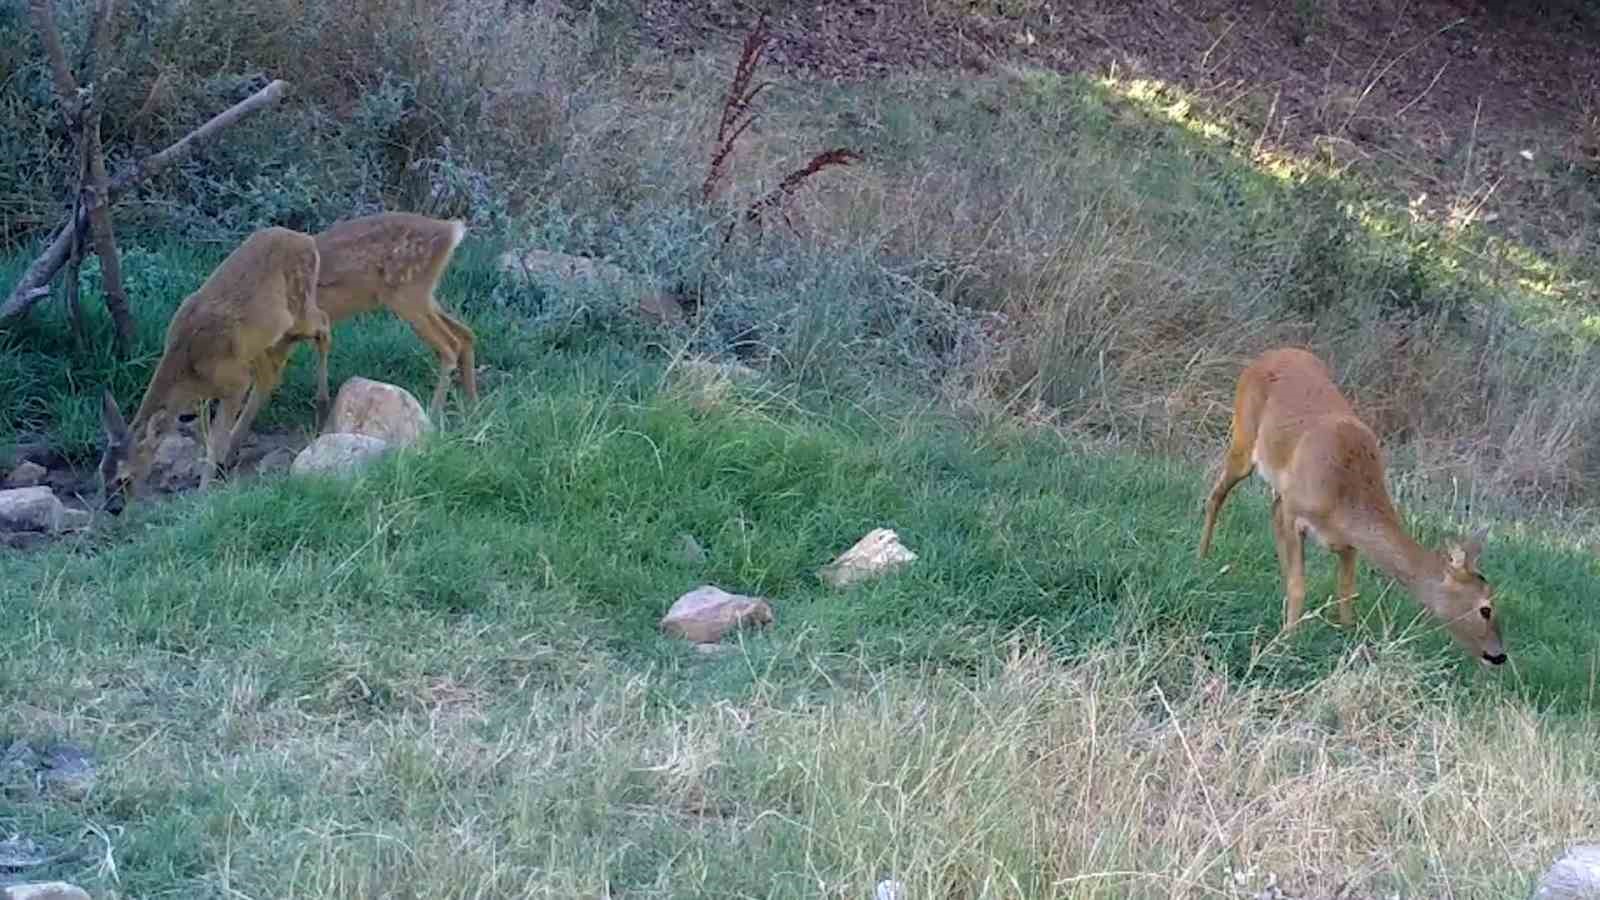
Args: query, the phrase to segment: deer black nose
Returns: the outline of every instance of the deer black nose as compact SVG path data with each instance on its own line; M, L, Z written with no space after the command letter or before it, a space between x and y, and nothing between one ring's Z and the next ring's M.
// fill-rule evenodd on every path
M1507 655L1504 653L1495 654L1483 653L1482 658L1491 665L1498 666L1504 664L1507 660Z

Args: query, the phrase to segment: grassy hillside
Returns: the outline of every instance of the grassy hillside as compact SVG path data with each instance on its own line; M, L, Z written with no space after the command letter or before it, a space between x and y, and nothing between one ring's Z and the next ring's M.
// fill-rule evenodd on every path
M76 340L57 302L0 331L0 446L40 434L80 466L98 452L97 393L137 404L172 311L247 230L269 222L310 229L377 205L468 217L472 227L440 294L477 331L485 404L349 484L268 477L141 505L103 530L0 563L0 839L16 833L77 854L27 872L126 897L867 897L881 878L905 880L913 897L1254 897L1276 884L1290 896L1514 897L1600 814L1597 494L1600 391L1591 245L1580 241L1593 185L1579 168L1559 172L1565 213L1539 241L1436 216L1340 165L1274 145L1184 85L1136 72L1064 73L1025 53L966 69L888 65L866 79L798 76L805 23L783 19L782 57L717 190L702 194L734 54L726 21L695 30L691 52L661 53L648 43L671 4L408 2L167 5L145 4L117 38L129 65L106 112L114 159L159 146L269 73L300 72L293 101L248 123L117 211L138 335L134 360L114 362L93 261L82 276L90 334ZM1394 495L1421 539L1489 525L1483 568L1498 588L1511 665L1491 672L1462 656L1393 584L1363 565L1355 633L1331 627L1332 558L1309 550L1308 623L1281 640L1281 586L1258 482L1234 492L1207 562L1194 559L1201 514L1239 366L1260 348L1294 341L1322 352L1384 441ZM62 155L42 66L0 51L0 142L27 177L0 174L0 284L11 285L61 192ZM504 278L499 252L529 246L610 259L701 302L687 327L645 326L614 293ZM655 623L678 594L704 583L773 598L777 623L706 656L660 635ZM398 319L377 313L336 330L331 381L362 374L428 393L433 357ZM815 569L874 527L893 527L921 559L903 574L844 593L823 588ZM10 739L82 744L98 759L98 783L80 800L41 790L10 749ZM296 433L312 423L312 353L303 349L256 428ZM744 212L820 149L834 146L863 158L812 176L756 226ZM685 360L739 355L758 377L705 383ZM997 3L984 25L1006 29L1044 7ZM23 4L0 0L0 37L26 34ZM678 554L684 534L708 550L703 562ZM81 9L65 4L69 44L81 31ZM947 25L965 14L915 3ZM1459 180L1474 205L1482 171Z
M1289 644L1273 641L1281 605L1260 490L1240 491L1210 565L1192 560L1204 473L1166 462L1097 456L1060 439L1003 428L966 431L925 411L850 408L759 385L735 386L709 407L698 384L624 352L551 352L499 390L479 418L349 485L269 480L151 507L88 544L1 563L9 627L0 638L0 704L14 736L72 736L105 760L100 783L82 804L34 800L15 782L0 797L5 827L70 843L86 821L102 830L126 895L373 897L402 882L419 895L817 896L863 896L880 876L973 896L1202 896L1229 884L1224 868L1257 869L1310 889L1352 879L1369 891L1512 893L1593 803L1594 726L1558 713L1593 708L1596 565L1524 535L1497 535L1486 553L1487 572L1501 585L1515 667L1492 675L1463 659L1370 571L1354 638L1314 620ZM704 658L654 631L676 594L705 581L774 598L778 621L727 656ZM811 573L868 528L894 526L922 558L904 575L839 595ZM1332 563L1315 556L1312 598L1332 592ZM708 548L704 564L675 557L682 532ZM90 861L60 873L110 887Z

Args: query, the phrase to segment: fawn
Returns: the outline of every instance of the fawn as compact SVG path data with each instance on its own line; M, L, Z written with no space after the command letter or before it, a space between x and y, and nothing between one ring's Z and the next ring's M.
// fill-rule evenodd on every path
M219 402L207 432L207 464L201 479L201 489L208 488L217 469L226 462L247 424L240 413L247 390L256 406L280 383L285 357L274 350L285 342L312 341L325 356L331 344L330 322L317 305L316 286L320 265L316 243L312 236L276 226L255 231L222 261L197 290L184 299L168 324L163 353L132 421L126 423L109 389L102 395L102 424L107 442L99 466L103 507L114 515L120 513L149 472L155 447L181 411L195 408L203 420L211 399Z
M322 264L317 286L317 305L327 315L330 326L355 315L385 306L408 323L418 337L432 348L439 362L439 374L429 407L430 414L437 416L453 378L459 375L468 403L477 402L473 331L439 306L434 292L465 233L465 224L458 220L442 220L411 213L387 212L339 222L314 237ZM324 426L330 411L328 376L329 344L319 344L317 422ZM303 336L288 335L270 353L280 366ZM240 421L248 428L261 404L253 391Z

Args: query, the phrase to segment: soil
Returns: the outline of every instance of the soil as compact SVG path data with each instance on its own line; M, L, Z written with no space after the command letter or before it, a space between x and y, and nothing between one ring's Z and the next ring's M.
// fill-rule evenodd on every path
M851 82L928 69L984 70L1020 64L1085 75L1156 79L1202 99L1209 114L1231 119L1256 149L1310 156L1368 176L1397 200L1442 221L1463 217L1542 251L1573 255L1600 252L1600 55L1600 5L1590 0L1550 0L1537 4L1509 4L1487 0L1344 0L1339 4L1243 0L1156 0L1131 4L1120 0L825 0L805 3L767 0L771 38L765 66L798 78ZM751 3L732 0L647 0L640 15L646 41L675 53L689 53L740 41L756 20Z
M80 510L92 510L98 505L99 485L95 462L75 463L53 450L46 439L19 441L9 465L13 467L27 460L45 468L46 472L40 484L48 486L64 506ZM225 474L224 479L239 480L252 478L263 473L286 470L296 454L309 443L309 436L296 432L248 434L235 453L233 464ZM198 475L164 471L158 468L141 491L139 501L144 502L158 501L170 495L195 489L198 485ZM73 533L54 535L39 532L0 532L0 548L24 551L40 549ZM196 417L186 416L179 420L177 431L192 441L196 460L203 459L204 451L195 429Z

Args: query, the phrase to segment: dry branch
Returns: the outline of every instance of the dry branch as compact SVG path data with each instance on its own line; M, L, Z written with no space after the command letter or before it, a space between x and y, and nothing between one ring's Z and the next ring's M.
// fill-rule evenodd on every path
M98 66L104 51L115 0L97 0L84 70L84 81L91 87L87 115L82 117L82 140L88 165L86 190L88 195L81 205L87 207L96 253L101 258L102 287L105 304L114 324L114 350L117 358L126 359L133 340L133 324L121 275L120 260L108 203L108 176L104 160L100 126L103 106L99 99L105 95L98 82Z
M787 174L773 190L753 203L745 212L742 218L747 222L758 224L767 210L779 207L792 196L805 181L826 168L836 166L847 166L852 162L864 159L860 154L846 148L837 148L817 153L806 165ZM730 223L724 238L724 244L732 236L733 227Z
M0 308L0 323L6 322L27 312L48 290L39 290L55 276L67 260L74 235L83 233L94 208L113 205L120 196L143 181L188 156L218 133L245 117L278 101L289 87L286 81L275 80L259 91L209 120L196 130L163 150L149 156L111 177L104 193L93 197L94 207L82 210L58 230L45 250L29 267Z
M762 90L770 86L770 82L760 83L753 88L749 87L769 37L764 12L744 42L728 92L723 102L715 146L707 176L702 187L702 198L709 200L725 172L726 162L737 140L754 121L753 102Z

